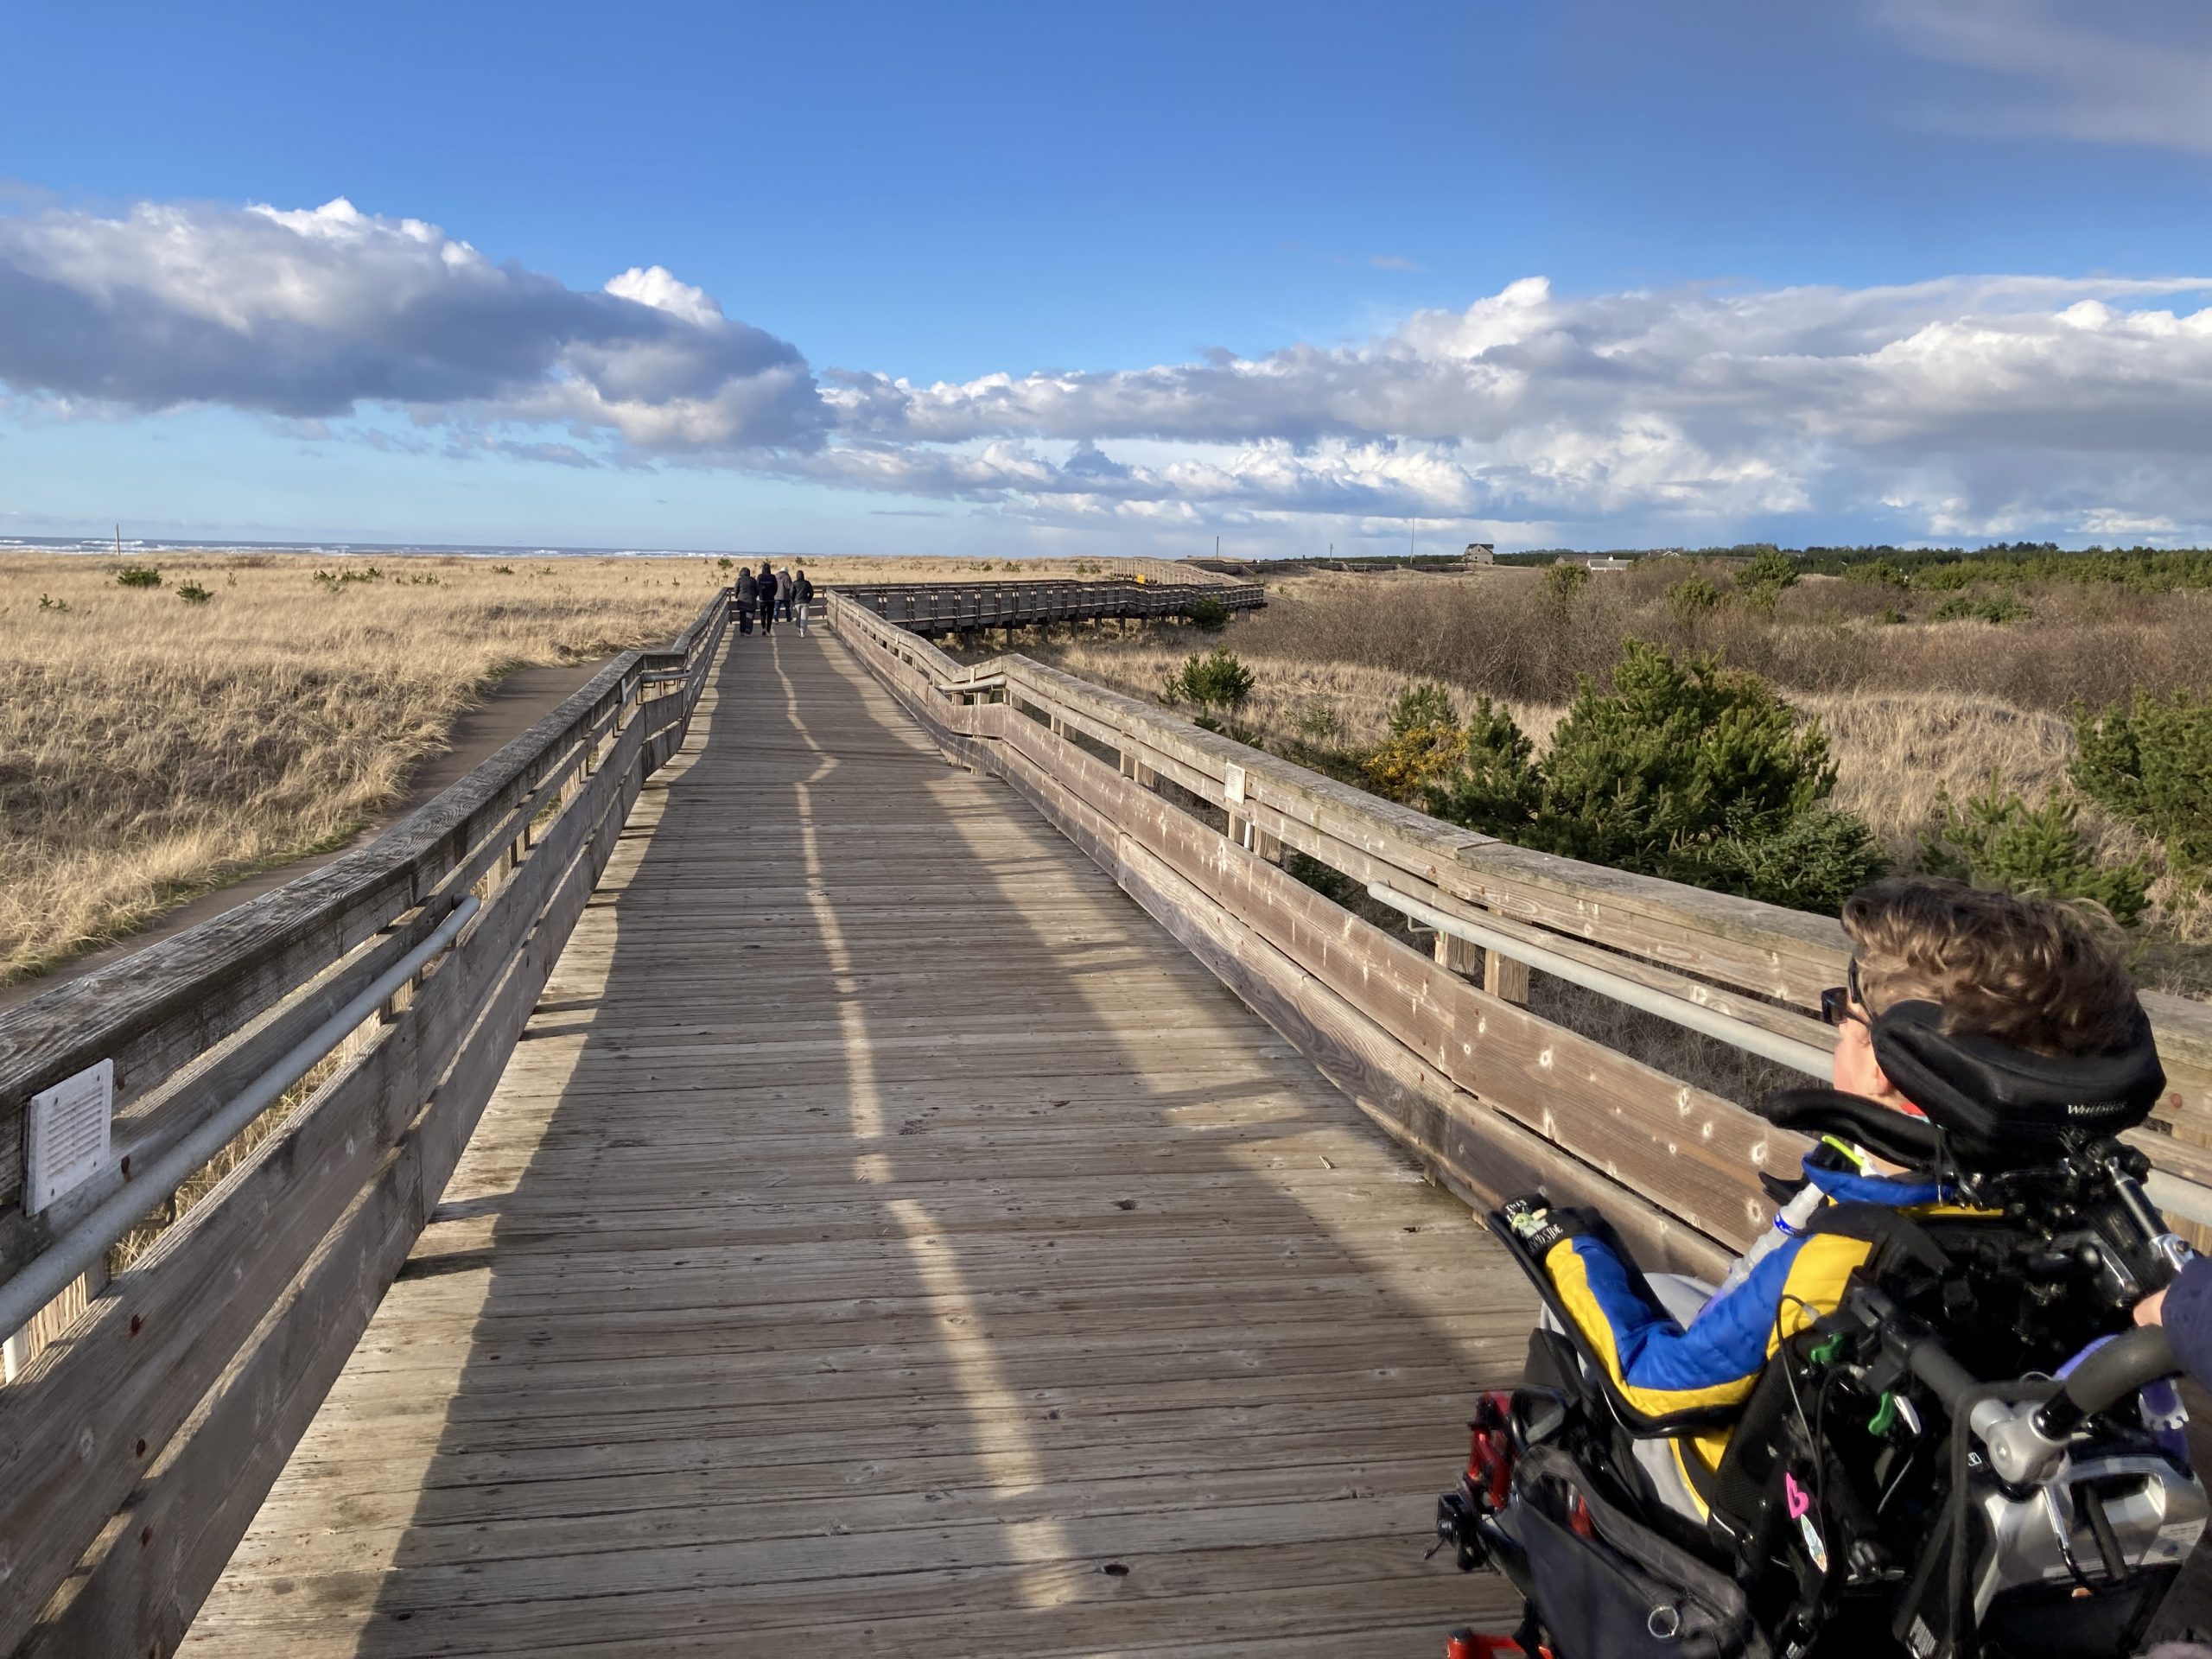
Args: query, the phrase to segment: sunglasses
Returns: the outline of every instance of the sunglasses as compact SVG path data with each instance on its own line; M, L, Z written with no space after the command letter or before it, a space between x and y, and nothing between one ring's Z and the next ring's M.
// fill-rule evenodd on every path
M1828 1027L1839 1028L1848 1020L1871 1026L1871 1020L1861 1011L1866 1006L1859 985L1858 964L1855 957L1848 963L1846 985L1828 988L1820 992L1821 1017Z

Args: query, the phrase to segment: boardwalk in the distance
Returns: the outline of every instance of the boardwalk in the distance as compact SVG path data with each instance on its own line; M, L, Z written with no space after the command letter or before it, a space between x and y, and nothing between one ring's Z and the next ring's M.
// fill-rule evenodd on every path
M1461 1204L1428 1187L1348 1103L1002 784L951 768L838 642L734 637L683 755L651 783L436 1216L192 1631L192 1656L1044 1654L1435 1655L1446 1624L1498 1600L1498 1585L1422 1559L1434 1494L1463 1456L1470 1389L1516 1371L1531 1302Z

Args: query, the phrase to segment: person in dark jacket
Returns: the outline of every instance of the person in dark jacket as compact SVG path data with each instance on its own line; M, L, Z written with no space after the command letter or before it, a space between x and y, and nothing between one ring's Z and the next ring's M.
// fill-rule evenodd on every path
M734 601L740 634L749 635L753 631L753 619L758 596L756 578L749 568L741 567L734 586Z
M2141 1301L2134 1311L2135 1320L2141 1325L2163 1326L2181 1366L2201 1385L2212 1387L2212 1255L2192 1256L2169 1286Z
M775 614L776 579L772 566L766 559L757 574L756 583L760 597L759 613L763 636L772 632Z
M812 584L803 570L794 577L793 612L798 632L803 638L805 634L808 614L814 591Z

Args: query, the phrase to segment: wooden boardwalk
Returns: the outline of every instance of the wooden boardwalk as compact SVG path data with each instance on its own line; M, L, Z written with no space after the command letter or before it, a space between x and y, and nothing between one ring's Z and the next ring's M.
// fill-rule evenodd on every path
M1500 1581L1423 1560L1434 1495L1464 1453L1469 1392L1513 1376L1534 1304L1461 1203L1429 1187L1356 1109L1002 784L950 768L836 639L732 638L683 753L648 786L432 1223L190 1633L192 1656L1044 1654L1435 1655L1446 1625L1500 1604Z

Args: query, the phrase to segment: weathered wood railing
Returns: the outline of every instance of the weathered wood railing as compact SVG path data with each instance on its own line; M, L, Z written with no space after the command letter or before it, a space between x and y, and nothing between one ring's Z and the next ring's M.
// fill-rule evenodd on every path
M425 942L473 896L480 905L446 949L355 1035L342 1062L209 1193L111 1282L94 1268L40 1352L19 1338L20 1371L0 1392L0 1654L160 1656L174 1648L424 1225L645 779L677 749L728 625L726 591L665 651L625 652L528 733L372 845L278 890L0 1015L0 1270L12 1279L43 1255L83 1244L96 1212ZM30 1095L107 1059L115 1064L114 1157L100 1173L38 1215L24 1211L23 1116Z
M1815 916L1530 851L1419 815L1014 653L965 666L869 610L832 599L829 622L955 759L1006 779L1440 1177L1478 1202L1535 1185L1604 1208L1650 1261L1710 1274L1766 1224L1770 1211L1756 1173L1793 1171L1804 1144L1728 1100L1532 1013L1514 995L1527 977L1506 948L1483 954L1441 931L1431 954L1331 901L1280 867L1286 849L1512 946L1564 960L1802 1046L1828 1046L1815 1012L1821 988L1842 981L1847 950L1840 927ZM2148 998L2174 1088L2143 1143L2161 1173L2163 1200L2204 1213L2212 1175L2212 1008L2177 998Z
M1214 601L1230 612L1254 608L1264 603L1264 591L1256 586L1217 580L1205 583L1147 581L1033 581L998 583L838 585L835 591L863 609L906 629L926 633L950 633L1086 620L1173 618L1184 615L1202 601Z

